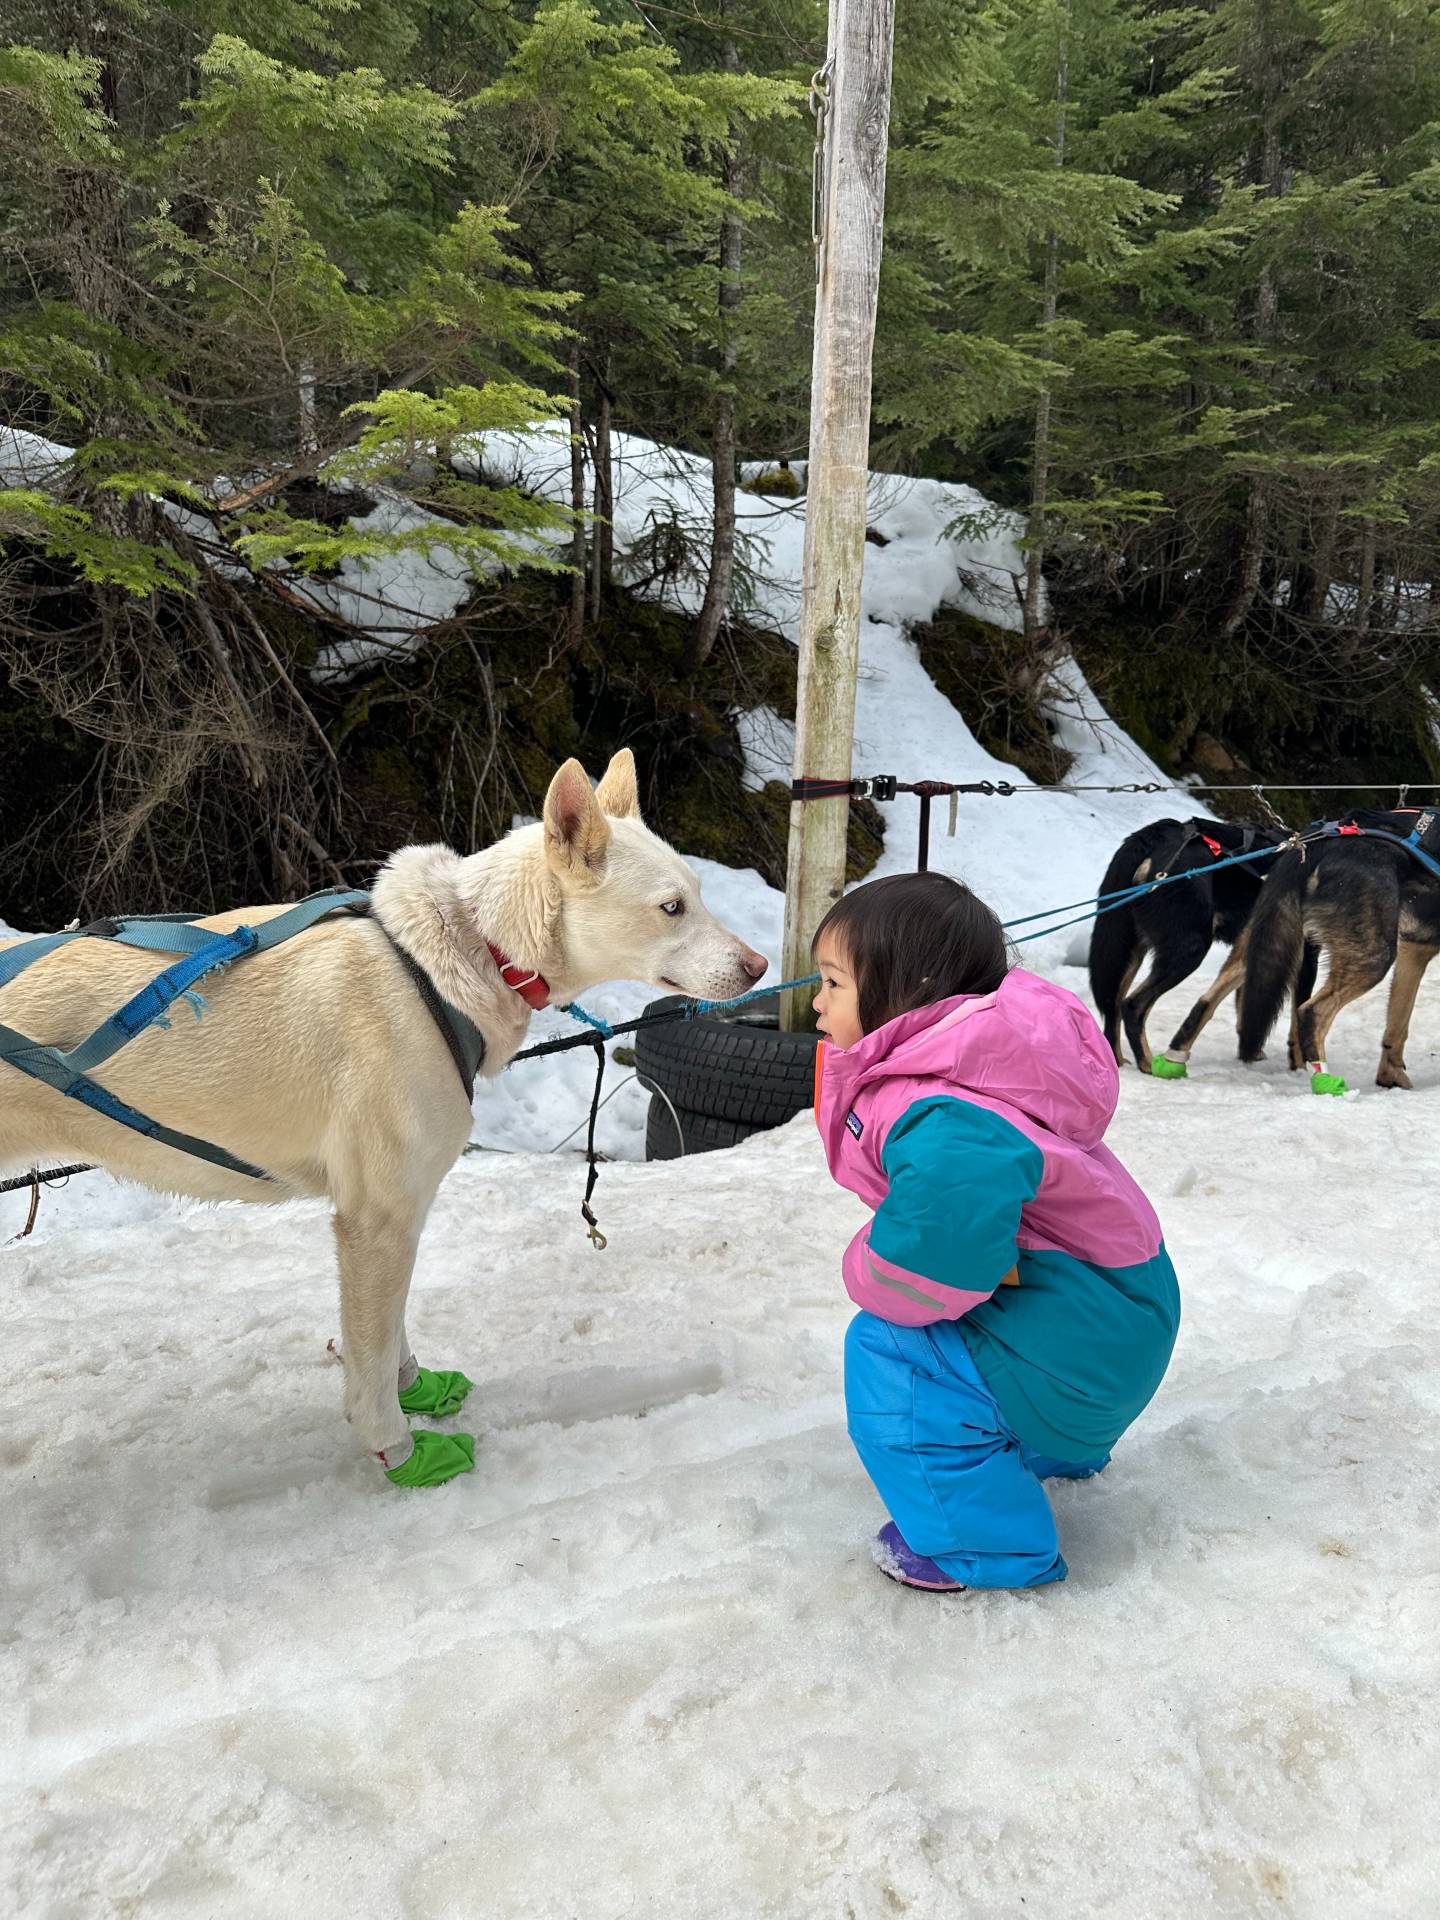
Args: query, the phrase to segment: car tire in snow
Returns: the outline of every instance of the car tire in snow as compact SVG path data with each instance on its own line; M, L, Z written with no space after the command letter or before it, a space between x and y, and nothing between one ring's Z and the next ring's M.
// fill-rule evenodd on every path
M682 1107L672 1107L659 1092L652 1094L646 1124L646 1161L663 1161L734 1146L763 1129L755 1126L694 1113Z
M665 1093L677 1108L708 1119L737 1123L752 1131L780 1125L812 1104L817 1034L780 1032L778 996L769 996L737 1009L641 1027L634 1036L637 1070L642 1086ZM677 1011L686 1004L680 996L668 996L647 1006L646 1013Z

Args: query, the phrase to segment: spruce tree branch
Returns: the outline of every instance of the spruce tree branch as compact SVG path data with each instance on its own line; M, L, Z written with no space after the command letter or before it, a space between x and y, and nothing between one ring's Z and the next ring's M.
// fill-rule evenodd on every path
M242 511L283 490L298 480L312 476L338 453L357 442L365 430L365 422L358 421L335 440L285 469L215 503L212 512L219 513ZM428 356L406 374L386 384L390 390L405 390L414 386L432 370L434 359Z

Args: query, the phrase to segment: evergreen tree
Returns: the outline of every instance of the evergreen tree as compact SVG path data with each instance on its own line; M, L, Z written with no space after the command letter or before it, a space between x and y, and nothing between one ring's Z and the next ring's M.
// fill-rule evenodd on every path
M707 656L728 599L733 542L734 384L739 353L732 322L740 297L740 240L752 170L743 142L794 105L795 88L773 77L742 72L734 36L739 27L723 5L714 25L714 61L682 56L631 19L608 20L579 0L546 0L521 37L503 75L482 95L482 109L501 115L514 157L515 188L506 198L542 284L577 290L572 357L573 502L581 509L581 375L586 371L600 398L596 456L606 436L612 394L623 394L631 420L666 438L714 440L716 514L708 535L710 584L689 657L692 670ZM595 579L606 571L608 457L597 457ZM576 546L571 615L572 642L583 618L582 547ZM664 404L654 404L658 377Z
M296 575L443 546L483 570L546 563L534 536L558 524L553 509L432 465L419 512L361 532L332 509L316 518L314 477L360 490L410 478L434 443L491 427L524 425L553 407L538 382L556 370L567 296L535 287L509 248L502 209L463 201L448 191L457 104L406 78L401 56L415 41L403 12L377 8L356 34L398 68L396 78L337 59L342 9L323 4L260 10L150 3L34 20L34 41L0 54L9 264L0 294L0 377L9 421L75 447L63 465L0 490L0 531L21 543L0 628L0 660L15 683L105 747L90 894L99 903L144 844L158 873L158 832L192 843L199 821L256 860L255 817L291 820L288 838L272 833L276 884L288 890L303 876L334 817L333 761L272 616L316 615L291 589ZM216 27L236 25L313 52L304 66ZM82 616L66 576L90 583Z

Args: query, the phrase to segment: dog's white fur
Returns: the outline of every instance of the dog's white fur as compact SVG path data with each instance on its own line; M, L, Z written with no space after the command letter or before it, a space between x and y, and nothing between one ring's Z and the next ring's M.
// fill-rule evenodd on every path
M368 1449L393 1468L414 1448L396 1397L416 1372L402 1321L419 1235L440 1182L465 1145L472 1119L453 1059L387 933L423 967L442 996L469 1016L486 1038L485 1075L498 1074L522 1044L531 1010L502 979L485 942L546 979L559 1004L607 979L631 978L692 995L722 999L747 990L765 970L765 961L703 908L697 876L640 818L633 756L623 750L594 792L580 763L568 760L551 781L541 821L468 858L441 846L406 846L388 860L372 889L373 921L337 917L200 985L207 1005L198 1020L178 1001L169 1030L146 1029L95 1075L121 1099L169 1126L217 1144L273 1176L265 1185L155 1143L0 1063L0 1170L81 1159L153 1188L214 1200L278 1201L305 1194L331 1200L339 1260L346 1413ZM46 1044L72 1047L159 971L164 957L102 939L77 939L38 961L0 992L0 1020ZM220 932L273 917L282 906L227 912L198 922Z

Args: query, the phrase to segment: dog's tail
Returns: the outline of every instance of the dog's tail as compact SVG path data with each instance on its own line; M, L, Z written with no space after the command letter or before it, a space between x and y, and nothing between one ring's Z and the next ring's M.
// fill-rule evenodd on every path
M1239 1028L1239 1049L1241 1060L1252 1061L1258 1057L1297 978L1304 951L1303 891L1310 869L1298 851L1288 851L1273 863L1250 918Z
M1140 950L1140 936L1132 906L1127 903L1101 912L1093 925L1088 962L1091 989L1108 1041L1120 1059L1120 1001ZM1099 891L1105 896L1135 884L1137 871L1147 858L1159 866L1161 850L1170 848L1181 829L1176 821L1164 820L1135 831L1122 842L1108 864Z

